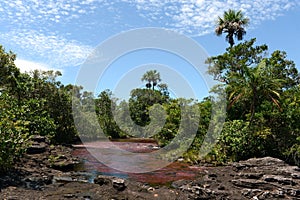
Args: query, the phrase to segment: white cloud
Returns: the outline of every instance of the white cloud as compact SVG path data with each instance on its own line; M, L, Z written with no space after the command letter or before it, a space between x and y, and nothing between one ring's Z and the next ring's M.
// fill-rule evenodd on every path
M212 1L198 0L89 0L29 0L25 1L19 0L14 1L8 0L2 0L0 3L0 23L1 27L0 42L6 45L18 54L21 52L23 58L35 59L42 63L46 63L47 66L53 66L60 69L69 66L77 66L83 63L86 58L92 52L93 47L84 43L83 41L95 42L95 38L99 39L97 34L114 34L132 28L140 28L146 26L169 28L191 36L198 36L213 32L217 16L222 15L224 11L230 8L238 10L241 9L251 20L250 29L266 20L271 20L300 5L299 0L216 0ZM89 40L92 35L96 35L93 39Z
M202 35L213 31L214 24L214 20L226 10L230 8L243 10L247 16L251 19L251 25L252 27L266 20L274 19L282 14L286 11L300 5L299 0L215 0L213 1L203 0L116 0L112 1L108 0L32 0L24 1L18 0L14 1L8 0L4 0L0 2L0 16L3 15L0 21L8 22L17 26L23 29L30 29L34 25L39 26L44 32L53 31L55 24L62 25L76 26L81 17L92 15L95 13L107 13L112 12L108 15L104 14L100 18L92 18L87 21L80 21L80 26L87 29L91 29L91 25L106 23L110 24L112 29L116 27L124 27L124 21L130 28L139 28L142 26L157 26L176 29L180 32L197 35ZM106 16L119 18L118 24L115 24L111 21L105 18ZM136 13L128 13L127 7L135 7ZM138 20L133 20L135 16L141 18ZM139 23L140 19L144 21Z
M15 1L8 0L4 0L0 2L1 9L0 12L3 10L4 11L7 19L12 23L17 24L22 26L26 26L30 24L39 24L37 25L47 24L52 21L57 23L62 22L56 18L59 16L64 16L63 22L68 22L74 18L80 16L83 12L80 5L86 5L84 9L87 12L93 12L95 7L89 5L93 5L96 1L88 0L33 0L23 1L19 0ZM101 3L106 0L98 0L97 3Z
M19 32L15 31L9 32L5 34L0 34L1 38L10 43L14 44L18 50L22 50L23 54L22 56L26 55L29 57L34 57L38 60L40 60L50 66L54 66L56 68L62 68L70 66L77 66L83 63L88 56L91 52L93 48L87 45L83 45L76 41L72 41L68 40L63 37L55 35L47 35L31 30Z
M157 16L163 16L163 19L156 24L164 25L169 28L172 28L183 33L190 35L203 35L213 31L215 24L215 19L223 14L223 12L229 9L242 10L245 14L245 15L251 19L251 24L250 28L252 28L266 20L272 20L279 16L284 14L284 12L300 5L299 0L263 0L265 1L257 0L216 0L212 1L196 0L153 0L149 1L139 0L121 0L136 6L137 10L142 14L139 15L151 21L155 20ZM148 11L148 15L144 13Z
M31 61L20 59L17 58L15 61L15 65L19 68L21 72L29 72L35 70L40 70L45 71L52 70L57 71L57 70L50 67L45 64L32 61ZM60 70L59 70L59 71L63 72Z

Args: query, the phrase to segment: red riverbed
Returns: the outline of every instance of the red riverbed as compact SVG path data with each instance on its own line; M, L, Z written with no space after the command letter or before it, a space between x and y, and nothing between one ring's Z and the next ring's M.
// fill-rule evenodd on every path
M135 142L90 142L83 145L74 145L75 148L73 152L74 156L78 157L84 161L82 165L78 170L90 172L96 175L108 175L120 177L128 179L132 179L141 182L152 184L167 184L174 181L183 179L188 180L194 179L200 175L202 168L188 165L188 164L180 162L174 162L162 168L152 171L144 173L139 173L125 172L121 170L117 170L107 166L94 157L90 152L91 149L97 149L103 152L113 152L117 148L125 151L142 154L157 151L157 144L153 143ZM130 159L130 157L126 157L126 159ZM85 149L88 148L89 150Z

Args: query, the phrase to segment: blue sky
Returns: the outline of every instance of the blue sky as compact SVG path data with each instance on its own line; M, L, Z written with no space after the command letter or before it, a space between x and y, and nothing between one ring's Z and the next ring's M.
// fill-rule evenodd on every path
M29 0L25 1L19 0L12 1L8 0L1 0L0 5L0 42L7 51L11 50L17 54L17 66L26 71L36 68L43 69L53 69L62 71L64 75L61 79L64 84L75 83L78 71L87 58L99 44L111 37L122 32L138 28L149 27L158 27L172 30L190 37L200 44L207 51L208 55L216 55L224 52L228 45L224 38L215 36L214 31L216 17L221 15L230 8L237 10L241 9L250 20L245 39L257 37L257 44L267 44L271 52L278 49L286 51L289 59L295 61L296 65L300 67L300 4L298 0L240 0L215 0L211 1L205 0L111 0ZM179 71L187 65L179 62L164 62L172 58L162 53L155 54L146 51L136 55L129 55L120 65L128 65L123 75L145 64L153 63L166 65ZM109 83L107 87L114 85L117 80L122 80L122 73L118 75L119 79L113 80L120 68L116 60L115 70L107 71L105 83ZM150 56L153 60L143 59L143 55ZM196 88L198 83L191 81L191 85ZM136 75L136 79L140 82L140 75ZM165 74L161 73L163 80ZM107 86L102 85L101 90ZM136 59L140 62L132 62Z

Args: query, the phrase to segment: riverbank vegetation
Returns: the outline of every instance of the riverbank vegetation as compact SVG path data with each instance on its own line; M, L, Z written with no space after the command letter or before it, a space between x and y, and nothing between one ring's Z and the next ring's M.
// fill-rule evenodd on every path
M80 86L62 84L56 79L62 74L52 71L40 71L36 70L28 73L21 73L14 63L16 55L11 52L7 52L1 45L0 50L0 171L7 170L15 160L25 152L29 139L33 135L47 136L54 143L67 144L75 142L78 136L74 121L86 131L84 138L97 139L100 133L109 138L128 138L133 137L154 138L162 148L169 144L177 136L181 129L183 106L189 108L188 115L184 115L186 123L185 132L192 131L193 127L197 127L195 138L192 138L191 144L183 156L185 160L190 162L211 161L219 163L242 160L247 158L269 156L280 158L294 164L300 165L300 89L299 85L300 77L294 62L288 59L286 52L279 50L269 53L267 45L257 45L253 39L234 45L233 35L240 40L245 33L244 28L236 25L241 25L238 20L235 25L224 21L232 18L232 16L223 20L219 19L218 34L228 33L227 39L230 45L223 54L210 57L207 61L209 74L219 81L220 85L214 86L213 91L224 90L226 94L227 110L226 119L220 136L217 143L208 155L201 157L199 153L210 124L212 108L215 102L211 95L201 100L178 98L172 98L169 93L167 83L162 82L159 72L155 70L147 71L140 81L145 81L145 87L132 90L129 100L119 102L109 90L102 91L97 97ZM180 141L175 149L183 148L185 141ZM235 13L227 12L235 17L243 17L240 13ZM243 18L244 24L248 24L247 20ZM232 26L238 31L231 31ZM189 138L180 138L185 140Z

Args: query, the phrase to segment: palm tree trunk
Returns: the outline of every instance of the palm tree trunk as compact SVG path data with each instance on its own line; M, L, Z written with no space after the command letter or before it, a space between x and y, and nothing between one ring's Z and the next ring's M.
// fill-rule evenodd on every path
M230 34L229 39L230 48L231 47L233 47L234 43L233 34Z

